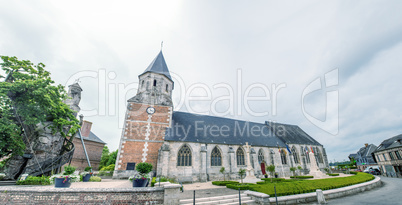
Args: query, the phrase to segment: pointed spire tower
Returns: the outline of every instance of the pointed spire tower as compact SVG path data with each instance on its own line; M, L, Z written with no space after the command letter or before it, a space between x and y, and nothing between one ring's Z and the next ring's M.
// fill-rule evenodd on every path
M128 177L133 174L132 171L137 163L144 162L152 163L154 171L157 171L158 152L164 142L165 131L170 125L173 111L172 92L174 83L172 79L163 55L161 50L156 57L146 69L143 73L139 75L139 87L136 95L128 100L124 126L122 132L118 154L115 165L115 169L120 171L115 173L115 177Z

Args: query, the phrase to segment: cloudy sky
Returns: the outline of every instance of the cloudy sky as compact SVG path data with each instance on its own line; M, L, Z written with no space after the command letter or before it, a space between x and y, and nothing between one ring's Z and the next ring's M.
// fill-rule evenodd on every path
M273 121L298 125L325 146L330 161L347 159L348 154L355 152L366 143L380 144L382 140L402 133L401 81L402 77L402 3L397 1L300 1L238 1L30 1L0 1L0 55L16 56L20 59L29 59L35 63L44 62L57 84L68 85L78 79L83 89L81 106L85 119L93 122L93 131L113 150L118 148L124 116L126 100L135 95L139 76L143 72L160 50L163 41L163 53L175 82L173 97L176 110L210 114L256 122ZM260 97L246 100L244 96ZM195 100L189 101L192 96Z

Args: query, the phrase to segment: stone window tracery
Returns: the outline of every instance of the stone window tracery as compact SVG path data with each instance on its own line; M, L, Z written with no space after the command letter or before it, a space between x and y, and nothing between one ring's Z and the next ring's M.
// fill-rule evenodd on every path
M239 147L237 150L236 154L237 158L237 165L245 165L244 154L244 153L243 149Z
M211 157L211 166L221 166L222 164L222 158L220 150L216 147L212 150Z
M192 154L190 149L188 145L186 144L182 146L178 153L177 166L192 166Z

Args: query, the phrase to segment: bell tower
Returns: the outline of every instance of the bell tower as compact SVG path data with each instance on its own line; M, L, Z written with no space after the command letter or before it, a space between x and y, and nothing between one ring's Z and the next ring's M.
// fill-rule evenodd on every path
M133 170L136 164L140 162L147 162L153 164L153 170L156 170L158 156L158 152L164 141L165 131L170 125L173 110L172 95L172 91L174 87L174 83L171 77L161 50L156 57L142 74L139 75L139 87L136 95L128 100L128 103L125 118L125 123L122 132L118 154L115 165L115 170Z

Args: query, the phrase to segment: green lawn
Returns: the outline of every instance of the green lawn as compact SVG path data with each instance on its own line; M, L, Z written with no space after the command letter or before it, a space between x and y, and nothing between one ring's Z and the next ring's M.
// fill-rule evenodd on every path
M263 183L248 185L246 185L249 190L265 193L271 196L275 196L274 189L274 184L276 187L277 195L280 196L291 195L305 193L314 192L318 189L325 190L338 188L348 186L355 184L362 183L374 179L374 176L366 173L359 172L355 175L347 177L342 177L322 179L312 180L293 180L293 179L274 182L272 183L268 180ZM229 188L236 188L233 186L226 186Z

